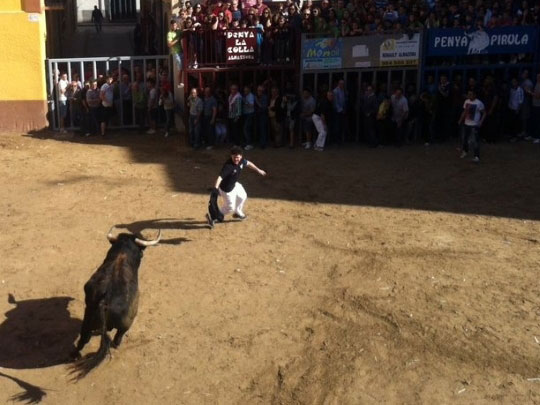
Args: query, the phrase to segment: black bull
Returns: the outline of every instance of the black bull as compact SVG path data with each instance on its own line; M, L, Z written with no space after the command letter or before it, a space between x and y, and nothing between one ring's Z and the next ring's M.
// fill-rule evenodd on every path
M78 344L72 355L80 358L80 352L90 339L93 331L100 332L101 340L99 348L95 355L84 358L75 363L72 371L75 375L75 379L82 378L101 363L110 350L111 342L107 332L116 328L116 333L111 345L115 348L119 346L125 333L129 330L137 313L139 296L138 287L138 271L143 254L143 250L148 246L156 245L160 241L161 231L155 240L149 241L140 239L133 235L124 233L114 236L111 229L107 236L112 246L111 246L103 263L84 286L86 307Z

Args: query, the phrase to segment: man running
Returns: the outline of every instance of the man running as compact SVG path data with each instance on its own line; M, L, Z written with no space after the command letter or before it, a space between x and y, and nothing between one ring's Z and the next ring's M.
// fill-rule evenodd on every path
M247 194L244 188L238 181L240 174L244 167L248 167L262 176L266 175L265 171L260 169L254 164L243 157L241 148L236 146L231 149L230 158L225 162L215 183L215 188L223 199L223 203L220 209L221 214L226 215L232 212L234 218L242 220L247 218L243 211L243 207L247 198ZM213 228L215 222L217 218L213 217L209 212L206 216L210 227Z

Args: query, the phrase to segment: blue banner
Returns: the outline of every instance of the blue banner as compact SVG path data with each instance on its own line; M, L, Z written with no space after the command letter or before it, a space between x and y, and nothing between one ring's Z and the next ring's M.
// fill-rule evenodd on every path
M304 70L331 69L342 69L342 50L343 46L341 38L319 38L317 39L306 39L302 45L302 62Z
M514 27L503 27L490 29L466 31L462 29L428 29L428 39L427 56L454 56L488 54L525 53L533 53L537 51L538 27L534 26L516 26Z

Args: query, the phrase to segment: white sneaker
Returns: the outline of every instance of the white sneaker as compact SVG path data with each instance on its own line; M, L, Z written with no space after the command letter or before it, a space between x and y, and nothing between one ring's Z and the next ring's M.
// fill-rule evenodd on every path
M212 150L213 148L213 146L209 145L208 147L207 145L205 149L208 150Z
M467 152L463 151L462 152L460 156L461 159L462 157L462 159L466 157L467 156Z
M530 136L525 136L524 140L529 141L531 141L533 138Z
M244 148L244 150L248 151L253 149L254 147L251 145L246 145Z
M540 138L536 138L535 140L534 138L533 144L540 144Z
M164 136L166 139L169 135L169 132L165 132Z
M196 61L193 65L193 69L197 69L198 68L198 64Z
M152 135L150 134L155 134L155 130L151 129L146 132L146 133Z
M88 137L92 134L89 133L85 133L85 137Z
M480 161L479 157L475 156L472 160L472 162L477 163L481 162Z
M312 144L311 146L311 142L306 142L304 148L305 149L307 150L311 148Z

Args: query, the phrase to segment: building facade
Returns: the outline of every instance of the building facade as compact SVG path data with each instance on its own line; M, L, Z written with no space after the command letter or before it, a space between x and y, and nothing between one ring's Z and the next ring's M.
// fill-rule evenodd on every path
M43 129L48 125L47 118L47 101L45 77L45 59L46 25L44 4L43 0L1 0L0 5L0 48L2 52L2 62L0 68L0 131L16 132Z

